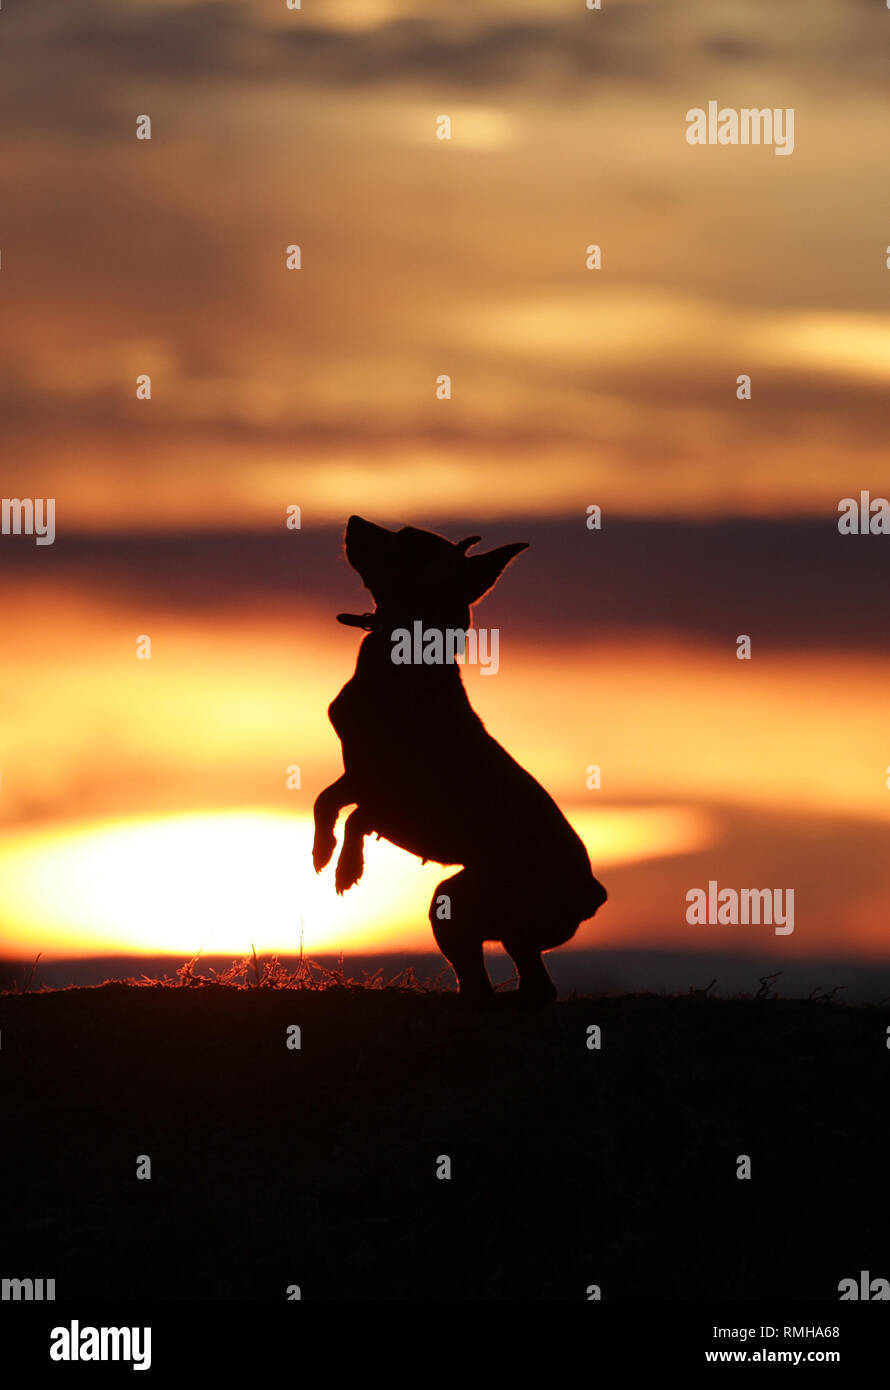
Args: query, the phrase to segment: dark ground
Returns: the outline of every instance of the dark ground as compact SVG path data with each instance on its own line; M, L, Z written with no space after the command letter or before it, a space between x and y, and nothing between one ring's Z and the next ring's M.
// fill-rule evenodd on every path
M890 1279L890 1009L795 1000L641 996L572 999L523 1015L501 999L491 1013L467 1013L453 994L383 990L109 986L0 997L3 1140L0 1150L3 1277L55 1277L56 1297L283 1298L289 1284L300 1284L303 1299L585 1299L588 1284L600 1284L604 1299L837 1298L838 1280L864 1270ZM751 1155L752 1180L735 1178L738 1154ZM136 1180L137 1155L151 1156L152 1180ZM302 1028L301 1051L284 1046L289 1023ZM602 1028L602 1051L587 1050L587 1026ZM452 1180L436 1180L437 1157L452 1160Z

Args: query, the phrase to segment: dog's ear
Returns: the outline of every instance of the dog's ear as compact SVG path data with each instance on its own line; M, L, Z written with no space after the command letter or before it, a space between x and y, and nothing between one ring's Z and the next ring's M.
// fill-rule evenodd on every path
M463 576L466 598L469 605L475 603L494 585L508 563L517 555L528 548L528 543L512 543L497 548L482 555L466 558Z

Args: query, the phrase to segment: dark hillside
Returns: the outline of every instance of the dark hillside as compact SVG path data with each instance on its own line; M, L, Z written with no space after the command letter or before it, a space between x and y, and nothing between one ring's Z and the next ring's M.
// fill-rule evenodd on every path
M516 1013L504 999L489 1013L466 1013L453 994L394 989L255 989L108 985L103 987L0 997L2 1104L3 1275L55 1277L58 1297L280 1298L297 1283L304 1299L581 1299L597 1283L606 1299L780 1297L837 1299L837 1282L864 1269L890 1278L887 1010L808 1001L645 996L569 999L541 1012ZM138 1155L151 1158L152 1180L136 1180ZM602 1050L586 1048L591 1023L602 1028ZM735 1177L740 1154L751 1157L751 1181ZM301 1027L301 1050L286 1048L286 1028ZM451 1180L435 1176L440 1154L451 1158Z

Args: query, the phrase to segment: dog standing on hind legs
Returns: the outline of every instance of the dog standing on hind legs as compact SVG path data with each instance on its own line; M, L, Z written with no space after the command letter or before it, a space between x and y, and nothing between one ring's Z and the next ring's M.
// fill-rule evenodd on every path
M519 976L518 998L531 1003L551 1001L557 996L541 953L565 943L606 900L606 891L594 876L584 846L548 793L489 734L470 706L457 664L396 664L393 635L398 629L466 633L470 627L470 608L493 586L508 563L528 546L519 542L470 557L479 536L453 543L438 535L411 527L394 532L352 515L345 530L346 557L376 601L373 613L337 615L341 623L366 629L354 674L329 707L329 716L343 747L344 774L316 798L313 861L317 873L328 864L336 846L334 831L341 810L351 805L335 875L337 893L345 892L363 876L363 838L372 832L425 860L464 867L438 885L429 910L436 943L454 969L461 997L484 1003L493 993L484 964L483 943L498 940L515 962Z

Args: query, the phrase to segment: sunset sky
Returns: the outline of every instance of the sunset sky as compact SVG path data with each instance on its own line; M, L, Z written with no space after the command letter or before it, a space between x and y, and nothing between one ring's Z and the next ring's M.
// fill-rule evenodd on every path
M0 400L5 432L2 496L56 498L56 544L0 534L4 606L0 634L0 955L297 950L429 948L427 902L443 870L371 843L365 880L341 900L309 864L311 802L341 766L326 707L352 671L360 635L333 620L369 601L341 553L347 515L529 544L476 616L501 632L498 676L466 672L471 700L493 734L548 787L584 838L612 899L572 944L887 955L890 537L839 537L836 511L843 496L890 496L887 439L890 358L888 10L876 4L607 0L593 13L579 0L494 0L422 5L400 0L249 0L45 0L0 12L0 176L8 195L0 219ZM712 878L722 886L795 888L796 932L687 926L684 895ZM686 111L708 103L795 108L795 152L687 145ZM602 532L585 529L589 504L603 508ZM152 661L135 660L140 633L152 636ZM734 656L739 633L752 636L752 661ZM738 374L752 376L752 400L736 399ZM439 374L452 376L453 399L435 398ZM139 374L151 374L152 400L136 400ZM602 246L602 269L585 269L590 243ZM452 117L453 139L435 139L440 114ZM135 139L140 114L152 117L152 140ZM302 269L285 269L288 245L301 246ZM301 766L301 789L286 790L287 765ZM284 527L291 504L302 508L302 530ZM585 787L591 763L602 767L601 790Z

